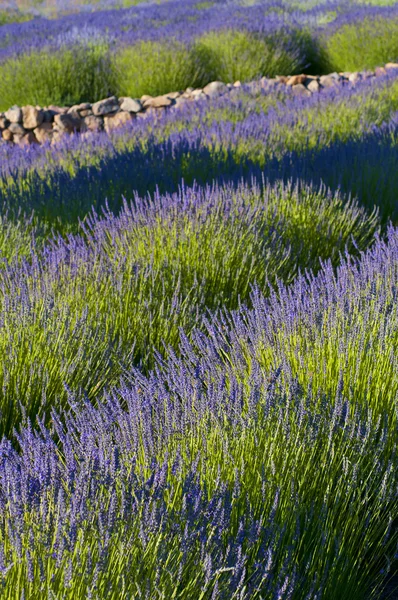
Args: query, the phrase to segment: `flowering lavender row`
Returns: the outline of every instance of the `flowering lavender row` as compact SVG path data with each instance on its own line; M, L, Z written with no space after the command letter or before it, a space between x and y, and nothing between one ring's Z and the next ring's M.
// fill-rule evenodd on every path
M183 189L173 196L158 196L144 200L137 197L131 206L126 202L119 216L110 213L101 218L91 214L82 225L80 235L56 239L42 249L33 249L27 259L4 264L1 272L0 347L7 350L0 364L2 418L0 424L1 433L11 432L23 414L48 416L49 407L66 402L65 384L72 390L84 389L89 398L95 401L103 388L117 381L123 371L136 364L147 371L151 366L156 352L165 353L164 344L177 348L179 327L184 327L187 332L200 325L206 312L225 307L234 308L248 299L254 282L263 287L279 278L290 282L301 268L319 268L319 257L338 263L339 253L347 247L354 253L369 246L380 226L377 214L369 215L356 203L324 189L278 184L272 187L253 183L248 185Z
M190 45L194 39L210 31L222 29L241 31L243 25L245 30L260 33L265 36L273 35L277 31L285 36L285 44L289 45L288 39L296 31L311 28L319 36L332 34L338 28L348 24L360 23L364 18L394 20L398 15L396 6L360 7L343 2L329 1L304 11L299 8L292 8L290 3L279 0L262 0L248 6L236 1L231 3L220 1L202 4L196 0L185 0L181 2L173 2L146 4L122 10L112 10L89 12L80 12L55 19L45 19L41 18L26 22L5 25L0 28L0 60L41 49L50 45L53 50L78 44L106 42L111 48L115 46L128 46L143 40L178 40ZM297 43L299 38L295 38L293 43ZM303 45L301 52L306 52Z
M318 183L320 179L336 188L340 185L347 193L354 192L371 210L376 203L381 207L384 217L396 216L396 112L398 108L396 100L397 75L391 69L391 73L337 89L331 88L309 98L296 97L284 85L271 91L257 83L216 99L187 103L158 119L156 115L133 123L123 131L106 134L94 133L83 139L77 135L62 141L55 147L46 146L24 149L0 146L2 179L0 183L0 199L10 210L21 209L29 214L33 210L47 219L72 221L90 211L93 205L98 209L106 197L112 210L118 210L122 194L129 199L136 189L142 195L156 186L165 191L175 189L183 178L188 184L196 180L202 183L218 178L237 180L253 173L260 175L262 169L268 178L304 178Z
M3 438L0 454L1 551L2 597L127 598L165 598L174 597L294 599L362 599L379 597L383 576L396 550L397 533L394 527L397 512L396 447L396 369L394 350L397 315L396 307L398 231L390 227L388 241L380 241L357 262L348 257L335 274L328 263L317 277L301 278L291 287L281 289L268 300L255 292L253 311L242 309L210 321L207 334L195 333L192 343L181 333L181 358L170 357L145 378L139 371L129 371L120 385L106 393L95 409L84 397L69 392L69 412L63 416L52 410L52 424L47 428L41 421L36 431L27 424L17 436L19 451ZM294 339L311 353L316 364L311 376L294 345ZM333 349L342 354L340 366L333 361ZM366 369L367 378L359 377L361 368ZM268 349L274 360L266 361Z

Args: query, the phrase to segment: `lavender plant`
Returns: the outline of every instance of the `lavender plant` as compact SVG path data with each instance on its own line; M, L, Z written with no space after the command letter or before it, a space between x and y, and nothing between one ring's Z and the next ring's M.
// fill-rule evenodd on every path
M378 227L377 214L369 215L353 201L343 202L342 198L323 189L277 185L273 188L257 186L254 182L251 186L187 189L174 196L158 197L148 203L136 198L136 207L126 204L119 217L108 214L102 219L93 215L82 226L84 235L58 238L39 255L34 253L22 267L12 265L1 275L2 291L2 328L0 342L5 357L0 365L2 418L0 425L2 432L10 432L25 411L29 416L47 413L50 406L65 404L67 397L64 385L74 390L83 390L94 402L102 389L116 382L124 370L136 365L146 370L152 365L155 351L165 353L164 344L177 348L180 326L188 332L199 325L207 310L215 311L222 306L233 308L248 299L254 281L263 288L279 279L290 282L300 269L319 266L319 256L336 262L346 246L353 252L370 244Z
M267 369L258 351L266 334L281 317L279 306L257 295L253 312L232 314L226 339L226 321L213 320L206 335L196 332L192 343L182 334L181 358L171 357L147 377L136 371L126 375L124 384L106 394L96 409L86 400L69 394L70 411L63 419L53 410L50 430L39 421L38 431L27 424L18 435L19 452L3 439L0 464L2 571L2 593L6 599L18 594L110 598L129 597L158 598L195 596L205 598L377 598L382 588L382 575L395 551L398 536L393 526L397 508L396 455L396 416L393 387L388 405L377 402L370 378L368 397L347 396L341 383L336 394L300 385L289 367L288 355L277 370ZM381 241L358 262L347 260L335 276L328 266L310 284L312 295L297 295L303 284L301 280L278 300L291 314L290 321L316 332L315 309L324 314L324 302L330 301L332 322L340 304L367 293L375 273L379 273L382 301L370 307L390 320L379 331L386 341L393 327L390 297L396 286L397 230L390 229L388 244ZM340 314L342 328L348 324ZM331 346L339 340L328 337Z

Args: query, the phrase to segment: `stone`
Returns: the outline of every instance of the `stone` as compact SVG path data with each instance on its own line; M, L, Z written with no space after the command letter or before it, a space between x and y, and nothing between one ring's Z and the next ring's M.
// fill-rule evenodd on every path
M3 117L0 117L0 129L6 129L9 125L10 123L5 116L1 116Z
M238 80L234 82L233 86L237 88L241 87L242 83L241 85L241 82Z
M286 85L291 86L295 86L299 84L304 84L307 78L307 76L303 74L299 74L301 75L296 75L289 77L287 81L286 80Z
M152 97L153 96L147 95L143 94L145 95L141 96L140 100L142 104L147 100L151 99Z
M320 88L320 84L319 83L316 79L311 79L313 80L310 80L306 87L311 93L315 93L319 92Z
M117 112L119 110L119 106L118 99L114 96L101 100L97 102L92 105L92 110L94 115L97 116L108 114L113 112Z
M51 145L55 145L57 142L61 141L64 136L65 136L65 132L58 131L54 131L51 141Z
M48 122L43 122L41 125L36 128L33 132L36 138L39 143L43 143L51 140L53 135L53 131L52 124Z
M356 83L361 80L362 77L361 77L360 73L356 72L352 72L349 76L348 79L350 82L355 84Z
M19 145L22 146L29 146L33 144L37 144L38 140L37 139L32 131L28 131L27 133L18 140Z
M276 78L279 82L286 84L289 78L290 77L285 76L281 76L277 75Z
M293 94L296 96L303 96L303 97L307 96L307 97L311 96L311 92L306 88L304 84L300 83L293 86L292 87Z
M390 69L398 69L398 63L397 63L390 62L385 65L385 69L389 70Z
M79 131L81 126L81 119L76 117L71 114L59 114L54 116L54 123L58 130L58 131L63 132L71 133L75 131Z
M181 92L177 92L177 91L175 92L167 93L166 96L171 99L174 100L175 100L181 96Z
M129 97L120 97L119 100L120 109L123 111L129 112L136 113L140 112L142 109L142 105L140 101Z
M375 76L378 77L386 74L387 72L387 70L383 67L376 67L375 72Z
M203 92L209 97L211 98L220 96L228 92L228 88L227 87L223 82L219 81L213 81L207 85L203 88Z
M85 117L83 120L83 125L82 129L85 130L99 132L97 131L102 131L104 127L104 123L102 118L101 117L97 117L93 115L92 115Z
M13 134L9 129L5 129L1 134L3 139L6 141L11 142L13 141Z
M79 113L82 111L90 110L92 105L90 104L92 103L84 102L86 103L81 103L77 105L75 105L69 108L67 111L68 114L73 113Z
M66 107L61 107L54 105L50 105L44 110L48 110L51 111L54 115L55 116L57 114L65 114L68 112L68 108Z
M191 94L193 92L194 88L190 87L187 87L185 91L187 94Z
M113 130L121 127L132 121L134 117L131 113L122 111L114 115L104 117L104 127L106 132L108 133Z
M12 122L9 127L8 129L15 135L24 135L26 132L22 125L18 123Z
M373 71L369 70L366 70L361 72L361 75L363 79L369 79L374 77L375 75Z
M21 134L14 134L13 139L13 141L15 144L19 144L24 136Z
M320 77L319 82L321 86L327 88L334 87L338 85L338 80L337 80L333 77L329 75L324 75Z
M15 105L5 112L5 117L12 123L21 123L22 121L22 109L19 107Z
M22 117L23 127L28 130L32 130L39 126L43 121L43 115L42 111L33 106L27 105L22 108Z
M201 90L197 93L198 94L193 95L193 99L196 101L204 99L207 99L207 97L205 93Z
M175 103L174 102L174 101L165 95L161 96L159 96L150 98L148 99L143 102L143 107L146 109L151 107L152 108L162 108L170 106Z
M91 109L86 109L88 110L83 110L79 111L80 118L81 117L83 118L94 115Z

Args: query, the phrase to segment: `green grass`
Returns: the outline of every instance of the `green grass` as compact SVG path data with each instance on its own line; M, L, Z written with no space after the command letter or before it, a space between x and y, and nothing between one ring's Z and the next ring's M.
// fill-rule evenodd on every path
M344 71L358 71L368 69L373 69L388 62L398 62L398 19L368 18L359 23L349 24L343 26L321 44L322 50L321 52L326 70L339 72Z
M6 110L14 104L21 106L28 104L46 106L51 104L70 105L85 101L96 101L101 98L107 97L114 88L114 84L110 56L106 43L92 43L91 42L51 52L46 50L31 53L7 60L0 65L0 110Z
M197 40L193 51L197 58L198 62L202 65L208 81L219 80L226 82L233 82L237 80L248 81L264 76L273 77L278 74L295 73L302 67L297 49L288 50L281 49L281 35L274 38L264 38L259 35L243 31L228 30L224 31L210 32Z
M118 51L113 58L112 62L116 80L115 89L117 96L123 96L140 97L145 94L156 96L173 91L183 90L189 86L198 86L207 83L205 74L200 65L196 63L189 51L185 46L176 42L165 43L148 41L139 43Z

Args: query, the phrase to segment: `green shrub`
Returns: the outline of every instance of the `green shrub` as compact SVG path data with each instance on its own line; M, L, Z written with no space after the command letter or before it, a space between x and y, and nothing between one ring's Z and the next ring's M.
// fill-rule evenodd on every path
M176 42L171 43L144 41L117 51L113 59L116 81L116 93L120 96L140 97L145 94L160 95L171 91L184 89L190 86L198 86L207 83L206 79L200 71L200 67L195 62L192 53L183 45Z
M300 53L298 48L288 51L281 47L279 36L277 41L261 37L252 33L240 31L228 30L224 31L210 32L199 38L195 45L194 53L202 67L208 81L219 80L226 82L232 82L236 80L247 81L263 76L273 77L278 74L288 74L297 72L302 65L299 57Z
M50 104L70 105L84 101L95 101L110 94L113 88L111 64L107 44L87 43L61 49L50 54L47 49L20 56L6 61L0 65L0 110L5 110L14 104L21 105L31 104L44 106Z
M367 19L360 23L345 25L324 42L324 53L325 68L330 71L356 71L375 68L388 62L394 62L398 60L398 19L379 19Z

